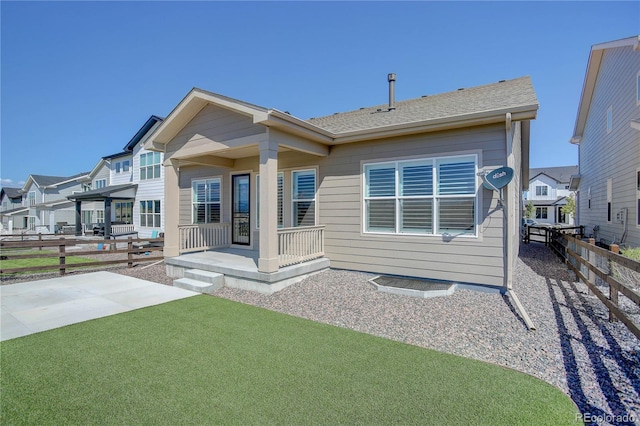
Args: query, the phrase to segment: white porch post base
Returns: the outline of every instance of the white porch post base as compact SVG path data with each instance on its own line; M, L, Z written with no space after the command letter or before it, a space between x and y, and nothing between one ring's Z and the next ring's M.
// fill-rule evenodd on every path
M278 272L279 268L279 261L278 257L273 258L258 258L258 271L268 273Z

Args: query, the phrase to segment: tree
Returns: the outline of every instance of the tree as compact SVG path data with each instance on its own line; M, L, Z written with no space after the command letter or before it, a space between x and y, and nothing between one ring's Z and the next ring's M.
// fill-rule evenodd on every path
M576 211L576 203L575 198L573 193L568 196L566 200L567 200L566 204L562 207L563 212L568 215L575 215Z
M532 201L530 201L526 204L525 209L525 217L527 218L531 218L534 216L534 212L535 210Z

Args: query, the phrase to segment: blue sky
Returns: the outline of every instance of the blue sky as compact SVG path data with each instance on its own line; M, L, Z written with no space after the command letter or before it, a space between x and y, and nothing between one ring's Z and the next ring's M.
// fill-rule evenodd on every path
M1 28L0 76L1 104L0 178L2 186L20 186L30 174L65 176L91 170L102 156L120 151L151 114L166 116L193 86L270 108L285 110L304 119L385 103L388 95L387 73L397 73L396 100L401 100L530 75L540 103L538 118L532 123L531 168L577 164L577 148L569 144L591 45L640 34L640 2L174 2L0 2Z

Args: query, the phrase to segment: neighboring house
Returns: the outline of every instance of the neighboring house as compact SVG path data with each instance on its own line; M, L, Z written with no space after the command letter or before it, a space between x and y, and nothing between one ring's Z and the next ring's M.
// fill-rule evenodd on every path
M572 225L574 222L573 214L564 214L563 208L567 203L567 197L573 196L570 187L571 176L578 174L578 166L565 166L563 167L531 168L529 171L529 189L524 193L525 203L531 202L534 207L534 218L537 222L553 224L567 224Z
M579 175L573 179L572 186L578 190L577 223L585 226L586 232L606 244L616 243L640 248L640 35L628 38L595 45L591 48L573 136L569 142L579 145Z
M299 241L299 247L319 246L335 268L445 280L509 288L518 250L523 190L528 182L530 121L537 116L538 102L529 77L397 102L393 98L395 76L389 75L389 104L307 120L273 109L269 109L199 89L193 88L149 138L144 147L165 154L165 257L175 257L188 250L192 239L202 239L209 248L225 246L256 252L258 279L268 283L273 275L286 271L287 241ZM515 169L515 177L501 193L483 188L481 175L504 166Z
M7 231L13 231L13 225L12 216L28 210L23 205L22 193L20 192L20 188L4 187L0 191L0 230ZM9 221L11 221L11 225L10 227Z
M74 193L82 192L83 188L82 182L89 172L83 172L70 177L50 176L30 174L23 187L19 191L22 197L22 207L6 212L2 212L3 221L12 222L12 228L17 229L31 231L38 229L47 232L56 232L59 226L75 223L75 213L71 202L66 197Z
M83 223L104 224L110 227L106 234L111 234L110 224L128 224L141 237L148 237L163 230L164 186L162 161L164 154L145 150L143 146L147 136L162 122L162 118L152 115L120 152L103 157L90 173L90 190L68 197L80 207ZM77 233L82 231L77 229Z

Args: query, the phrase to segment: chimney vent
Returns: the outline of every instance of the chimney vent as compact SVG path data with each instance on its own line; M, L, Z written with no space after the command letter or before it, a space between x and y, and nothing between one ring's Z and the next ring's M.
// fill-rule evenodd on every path
M391 111L395 110L395 86L396 74L394 73L389 73L388 75L389 89L389 103L388 110Z

